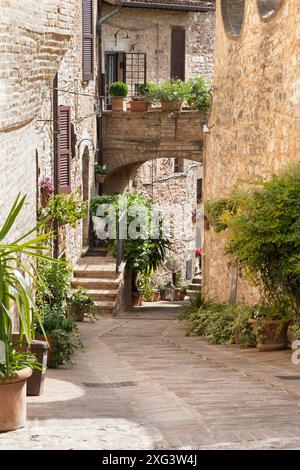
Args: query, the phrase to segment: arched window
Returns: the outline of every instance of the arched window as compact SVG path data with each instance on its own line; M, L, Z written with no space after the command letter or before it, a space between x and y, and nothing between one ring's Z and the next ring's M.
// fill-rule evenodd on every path
M230 37L235 38L239 36L242 30L243 23L244 19L245 0L221 0L221 7L224 27L226 32Z
M263 19L267 19L271 17L281 6L283 4L283 0L257 0L258 9L261 17Z

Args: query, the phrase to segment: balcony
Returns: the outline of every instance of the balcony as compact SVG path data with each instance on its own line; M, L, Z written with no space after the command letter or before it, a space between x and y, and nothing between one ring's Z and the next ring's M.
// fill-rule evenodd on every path
M112 172L124 166L146 162L147 160L159 158L182 158L202 162L203 156L203 125L207 123L207 112L188 110L180 112L163 112L159 109L153 109L147 112L120 112L104 111L103 116L103 160Z

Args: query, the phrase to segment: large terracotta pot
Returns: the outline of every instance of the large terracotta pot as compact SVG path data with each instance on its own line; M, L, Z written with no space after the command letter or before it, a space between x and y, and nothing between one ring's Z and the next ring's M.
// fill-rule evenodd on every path
M31 375L33 371L29 368L24 368L16 373L16 376L0 379L0 402L1 406L0 417L0 432L5 432L10 431L24 427L26 422L26 388L27 380Z
M180 300L183 301L184 300L186 295L186 291L185 290L181 290L180 293Z
M174 299L175 301L179 301L180 300L180 296L181 290L180 288L175 288L174 295Z
M159 302L161 298L160 293L161 292L153 292L152 295L152 302Z
M138 292L140 293L133 293L132 296L132 306L135 307L141 306L142 302L142 293Z
M71 305L69 306L68 307L68 312L75 321L82 322L84 321L85 312L82 309L75 305Z
M182 102L178 102L162 101L161 103L161 107L162 111L170 112L174 112L176 111L178 112L182 110L183 103Z
M130 108L132 112L146 112L149 110L150 104L151 103L141 100L134 100L130 102Z
M112 111L126 111L127 109L127 102L126 98L120 97L112 97Z
M281 320L260 320L259 323L255 319L251 319L250 322L257 337L257 347L261 352L282 350L287 348L288 339L287 336L288 326L288 322Z
M105 182L107 175L103 174L96 173L96 181L101 184L103 184Z

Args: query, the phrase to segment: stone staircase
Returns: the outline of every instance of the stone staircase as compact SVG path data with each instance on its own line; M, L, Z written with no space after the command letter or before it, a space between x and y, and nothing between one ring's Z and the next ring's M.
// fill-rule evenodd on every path
M189 286L189 288L187 292L187 294L190 298L198 294L199 293L201 293L202 277L201 273L200 273L196 275L195 276L192 280L192 282Z
M96 314L101 315L113 315L116 308L117 302L118 290L122 274L116 275L116 261L104 248L94 248L88 251L86 255L79 260L74 268L73 277L71 284L72 289L77 289L81 287L86 290L88 294L94 301L96 308Z

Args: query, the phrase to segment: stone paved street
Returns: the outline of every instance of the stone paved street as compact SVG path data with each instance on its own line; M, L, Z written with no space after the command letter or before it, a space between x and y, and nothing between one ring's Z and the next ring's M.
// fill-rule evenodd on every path
M230 449L234 448L245 449L300 448L300 366L291 366L290 351L265 354L259 353L255 350L243 350L209 345L198 337L184 337L184 324L175 321L180 305L149 304L144 307L115 318L102 318L96 323L83 323L81 328L86 350L77 356L75 367L48 371L44 397L28 398L28 422L25 429L0 435L0 449Z

